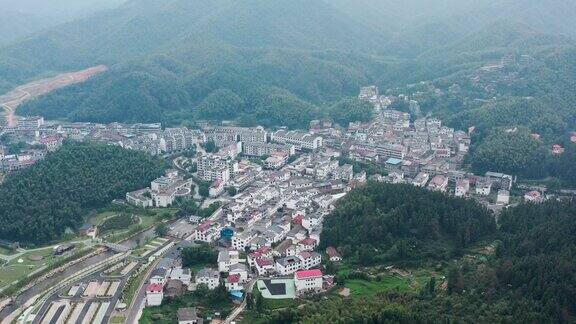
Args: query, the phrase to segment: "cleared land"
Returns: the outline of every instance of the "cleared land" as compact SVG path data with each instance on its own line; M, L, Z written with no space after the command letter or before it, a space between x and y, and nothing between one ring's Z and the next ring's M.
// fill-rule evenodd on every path
M384 277L380 280L369 280L355 279L347 280L345 286L350 289L350 296L373 296L377 294L394 290L398 290L401 292L405 292L410 289L409 284L407 280L399 277L390 275Z
M103 65L99 65L80 71L60 74L56 76L35 81L22 85L0 97L0 104L4 109L6 113L6 117L7 125L11 127L15 127L15 114L17 107L27 100L29 100L44 95L53 91L70 85L84 82L95 75L107 71L107 67Z

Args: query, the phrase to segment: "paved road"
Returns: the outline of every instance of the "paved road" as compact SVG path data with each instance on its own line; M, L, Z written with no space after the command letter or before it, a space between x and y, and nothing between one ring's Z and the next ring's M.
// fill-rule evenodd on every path
M125 323L128 324L136 324L141 316L143 308L145 307L145 296L146 294L145 289L150 278L152 271L157 268L158 264L167 256L173 258L178 256L178 248L185 242L181 242L176 244L166 252L163 256L157 258L153 264L149 268L145 276L143 281L141 282L135 297L133 298L132 303L129 307L128 312Z
M229 324L236 319L236 318L245 308L247 304L247 296L246 292L251 292L253 288L253 287L257 280L255 279L251 281L246 285L247 288L245 289L244 298L242 302L225 320L225 324Z

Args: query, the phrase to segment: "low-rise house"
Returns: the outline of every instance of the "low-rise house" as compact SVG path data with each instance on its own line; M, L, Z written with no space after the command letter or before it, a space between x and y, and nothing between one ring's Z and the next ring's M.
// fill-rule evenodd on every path
M542 194L538 191L531 191L527 193L524 196L525 201L532 202L541 202L543 199Z
M476 194L481 195L487 196L490 195L492 187L492 181L488 180L486 180L480 181L480 180L476 182L476 189L475 187Z
M448 178L439 174L432 179L428 185L428 188L434 191L436 191L445 192L447 188L448 184Z
M294 277L296 292L300 294L308 292L316 292L321 291L323 282L322 277L322 272L318 269L313 269L311 270L304 270L295 272Z
M293 273L298 270L302 269L302 262L299 257L293 256L286 256L288 257L281 258L277 260L276 261L276 272L280 275L289 275Z
M250 242L255 236L255 234L250 232L244 232L239 234L232 237L232 247L237 250L243 251L248 247Z
M271 259L273 256L273 252L271 248L266 246L261 248L260 248L252 252L248 255L248 263L250 267L255 267L256 265L256 261L259 259Z
M330 246L326 248L326 252L329 257L329 260L333 262L340 262L342 259L341 255L339 254L335 248Z
M178 324L203 324L203 319L198 317L197 315L196 308L194 307L191 307L187 308L179 308L177 311Z
M510 192L507 190L499 190L497 195L497 199L496 203L498 204L502 204L506 205L509 204L510 200Z
M302 251L314 250L314 249L317 245L317 241L314 239L309 237L305 239L304 239L299 242L298 243L298 248Z
M558 144L554 144L552 147L552 154L555 155L560 155L564 153L565 151L564 147Z
M274 261L270 258L258 258L260 259L256 259L255 264L256 271L258 272L258 275L263 276L268 275L274 272L275 270Z
M146 305L150 307L151 306L160 306L162 302L164 295L163 288L165 287L161 284L155 283L150 283L146 288Z
M168 280L170 281L174 280L178 280L182 282L186 286L190 285L191 279L191 274L190 269L179 267L174 267L169 271L168 276Z
M467 195L469 191L470 187L470 183L468 179L458 179L456 182L455 192L455 196L458 197L463 197Z
M238 251L232 250L224 250L219 252L218 257L218 270L221 272L227 272L230 270L230 266L238 263L241 262L240 255Z
M248 273L247 269L245 265L241 263L240 263L235 264L230 266L229 274L232 275L239 275L240 279L240 282L243 283L248 281Z
M420 172L414 179L412 183L414 185L420 187L425 187L428 182L430 176L428 173Z
M298 258L300 259L301 263L301 268L304 269L310 269L319 266L321 263L321 256L319 253L311 251L303 251L299 253Z
M201 270L196 274L195 279L197 285L202 284L206 284L209 289L212 290L218 287L219 283L220 283L219 279L220 279L219 273L216 269L205 268Z
M213 221L208 220L198 226L195 232L195 241L198 241L207 243L211 243L215 241L218 237L220 233L219 234L219 230L218 226L215 226Z
M226 279L225 285L227 290L230 291L240 291L244 289L242 282L240 280L240 275L238 274L230 274Z
M164 285L166 282L167 270L164 268L157 268L152 271L150 279L150 283L153 284L159 284Z

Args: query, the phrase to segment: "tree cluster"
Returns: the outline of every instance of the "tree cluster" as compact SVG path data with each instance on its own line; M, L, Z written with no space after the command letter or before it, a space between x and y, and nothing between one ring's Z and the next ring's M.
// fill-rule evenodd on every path
M150 181L162 174L165 167L164 162L142 153L127 150L119 147L93 144L68 142L58 151L48 154L45 159L20 172L10 174L0 188L0 237L8 240L32 243L45 243L59 238L67 228L76 228L82 224L89 209L102 207L114 199L124 197L126 192L142 188L148 185Z

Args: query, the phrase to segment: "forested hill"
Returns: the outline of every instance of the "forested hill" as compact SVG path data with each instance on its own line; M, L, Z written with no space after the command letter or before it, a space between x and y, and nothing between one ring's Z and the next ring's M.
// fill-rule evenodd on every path
M130 151L119 147L90 144L82 144L69 142L57 151L49 154L45 159L20 172L9 175L0 187L0 237L7 240L31 243L44 243L56 239L62 235L67 227L74 228L82 224L87 209L100 207L116 198L122 198L126 192L146 187L150 181L163 174L164 162L139 152Z
M286 110L299 110L304 102L317 108L313 118L321 117L334 102L346 96L355 96L360 86L375 83L383 89L412 82L465 75L486 63L510 53L538 55L543 59L554 50L574 46L576 6L571 3L548 5L547 1L492 0L486 1L411 0L406 2L363 0L209 0L131 0L119 8L49 30L0 50L0 93L42 73L78 69L102 63L110 67L109 72L84 84L58 91L22 107L22 114L42 114L49 118L65 118L77 121L162 122L166 124L177 124L202 118L198 110L205 106L204 100L216 98L222 90L242 99L248 108L231 117L238 120L244 112L254 121L252 101L255 95L266 97L266 93L282 91L281 101ZM304 127L309 118L299 118L296 123ZM550 77L551 87L564 81ZM536 87L524 92L535 96ZM210 115L218 121L227 117Z
M464 228L468 225L482 229L498 240L484 248L466 248L464 253L451 256L442 277L433 279L418 292L403 293L394 289L364 297L342 297L335 293L300 307L290 307L260 315L258 323L328 323L332 322L353 323L548 323L573 323L576 319L576 268L573 263L576 250L576 201L550 201L540 204L526 203L503 211L500 218L501 227L496 231L490 221L482 221L484 212L465 200L451 200L441 194L430 193L419 200L426 207L418 208L412 204L416 199L409 187L370 183L366 188L351 192L326 220L321 239L323 245L330 244L340 247L345 265L341 269L360 271L367 277L371 274L385 275L383 266L390 265L390 244L385 245L386 237L401 241L411 236L410 246L423 251L420 257L425 257L430 245L439 246L440 240L425 237L457 227ZM402 268L416 276L419 270L443 264L437 257L433 263L412 263L415 267ZM357 265L362 248L374 256L365 258L371 260L369 268ZM412 255L408 254L394 259L393 265L402 267ZM357 245L346 246L347 241L339 234L351 236ZM429 235L418 234L423 228L428 228ZM466 205L476 212L466 212ZM479 221L474 222L474 213ZM402 224L409 224L402 230ZM439 219L439 223L429 222ZM445 278L445 282L436 282Z
M484 207L471 200L456 198L410 185L397 185L373 182L360 189L353 191L337 203L336 209L325 219L321 237L321 246L333 246L341 249L345 257L353 263L368 265L395 262L424 262L429 259L448 260L458 253L458 251L493 234L496 228L493 215Z
M386 62L369 54L381 44L379 33L319 0L306 1L260 0L177 0L159 1L133 0L117 10L100 14L50 31L0 50L0 74L6 84L14 84L41 71L76 69L99 63L106 63L111 68L108 72L83 84L58 91L21 107L21 114L39 114L49 118L66 118L76 121L162 122L166 124L177 124L203 117L199 110L223 90L244 101L246 109L233 110L234 118L247 111L258 110L257 104L274 95L275 100L267 105L282 104L284 110L295 111L295 124L305 128L310 118L319 118L326 113L323 102L333 103L345 96L355 96L361 86L368 83L385 68ZM223 120L230 115L212 115L212 119ZM296 112L304 105L308 106L303 114Z

